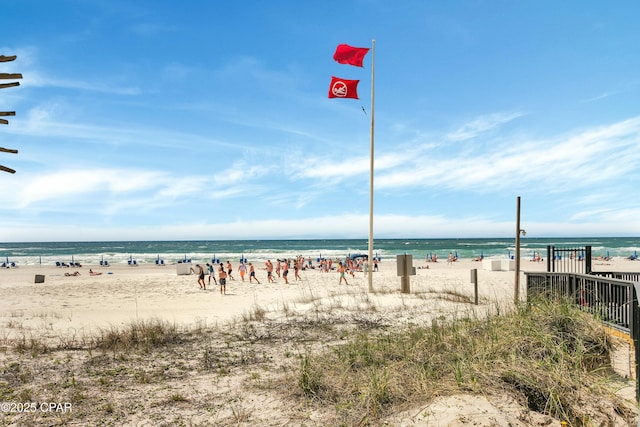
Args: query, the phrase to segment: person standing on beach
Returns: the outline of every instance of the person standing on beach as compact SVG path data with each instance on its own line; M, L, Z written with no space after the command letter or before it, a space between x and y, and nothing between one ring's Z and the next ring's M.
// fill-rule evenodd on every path
M302 280L302 279L299 274L299 272L302 267L302 262L300 258L296 260L294 264L294 277L296 281L298 280Z
M254 278L259 285L260 283L255 274L255 269L252 263L249 263L249 269L250 279L250 283L252 283L252 281Z
M207 263L206 264L209 274L208 284L210 285L212 278L216 285L218 284L215 275L215 270L213 266L211 264Z
M288 266L289 262L288 259L285 259L282 265L283 273L282 271L282 276L285 281L285 284L289 284L287 276L288 276Z
M196 264L196 266L198 270L197 275L198 273L198 278L197 282L200 288L206 290L206 285L204 281L205 274L204 271L203 267L198 264Z
M343 262L340 262L338 267L338 271L340 275L339 285L341 285L343 280L344 280L345 284L348 285L348 283L345 276L346 268L342 263Z
M232 275L233 270L232 265L229 260L228 262L227 260L227 270L228 276L231 280L235 280Z
M220 293L222 294L226 294L226 282L227 274L224 269L224 267L222 263L220 263L219 274Z
M244 279L246 272L246 265L242 262L241 262L238 269L242 282L246 281Z
M275 283L275 279L273 276L273 265L271 261L269 259L265 264L267 272L268 283Z

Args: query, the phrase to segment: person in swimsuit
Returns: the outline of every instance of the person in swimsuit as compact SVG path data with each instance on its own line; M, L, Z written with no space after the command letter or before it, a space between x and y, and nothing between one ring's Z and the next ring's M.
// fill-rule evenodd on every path
M216 280L214 267L211 264L207 263L206 264L209 274L208 284L210 285L212 278L214 282L217 286L217 280Z
M285 259L282 265L282 270L283 268L282 275L283 279L284 279L286 284L289 284L287 276L288 276L288 268L289 260L287 259Z
M273 276L273 265L269 259L265 264L266 269L267 271L267 275L268 283L275 283L275 279Z
M260 283L255 274L255 270L253 265L251 264L253 263L249 263L249 269L250 279L250 283L252 283L252 281L254 278L259 285Z
M224 269L224 266L220 262L220 267L218 272L219 276L220 292L222 294L226 294L226 280L227 274Z
M303 261L301 259L297 259L294 264L294 276L295 280L302 280L302 279L299 274L302 264Z
M196 264L196 266L198 269L198 280L197 282L200 288L206 290L206 285L204 281L205 274L204 271L203 267L198 264Z
M346 269L344 265L343 265L341 261L339 264L338 271L340 274L340 278L339 285L342 284L343 279L345 283L347 286L348 284L348 283L345 276Z
M245 280L244 279L246 272L246 266L245 264L241 262L238 269L241 279L244 283Z
M227 272L228 276L231 280L235 280L232 275L233 270L232 265L229 260L228 262L227 260Z

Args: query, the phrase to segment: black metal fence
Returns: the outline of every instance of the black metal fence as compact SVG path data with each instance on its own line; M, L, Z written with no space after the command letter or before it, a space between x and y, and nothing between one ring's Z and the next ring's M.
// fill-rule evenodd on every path
M569 247L558 248L554 246L547 246L547 272L570 272L575 273L590 274L592 270L592 250L591 246L567 248Z

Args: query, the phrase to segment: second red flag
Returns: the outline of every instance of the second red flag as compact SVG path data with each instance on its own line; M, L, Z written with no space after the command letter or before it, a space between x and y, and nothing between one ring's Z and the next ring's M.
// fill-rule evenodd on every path
M329 98L348 98L359 99L357 92L357 86L360 80L352 80L344 79L333 76L331 82L328 95Z

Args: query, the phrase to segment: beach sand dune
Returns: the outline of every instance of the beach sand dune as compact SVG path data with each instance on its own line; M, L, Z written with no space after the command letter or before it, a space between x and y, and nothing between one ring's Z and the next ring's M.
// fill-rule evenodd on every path
M340 285L338 272L301 271L301 280L295 280L291 271L288 285L281 278L269 285L263 265L256 269L261 284L240 281L236 273L236 280L228 280L226 295L213 282L204 290L199 288L196 275L177 275L175 265L146 265L84 266L80 268L61 268L53 266L20 267L0 270L0 337L6 342L26 336L33 336L54 342L62 336L91 336L112 328L122 328L136 321L163 320L185 328L206 327L223 327L243 318L255 317L258 312L270 318L320 315L325 310L330 316L353 312L363 307L373 307L376 315L392 325L429 322L433 319L472 312L481 314L502 304L513 304L515 271L491 271L483 269L483 263L462 259L452 263L415 261L416 275L410 277L410 293L401 293L395 261L383 261L378 272L374 273L373 292L369 292L364 272L347 275L348 285ZM435 400L428 411L437 415L438 423L433 419L420 421L415 410L396 415L389 425L499 425L503 422L516 426L527 425L518 420L518 414L527 410L511 400L501 405L481 397L461 395ZM165 388L179 387L186 400L196 400L201 396L224 391L253 401L247 408L263 405L260 416L252 415L250 423L231 423L233 408L226 408L226 421L213 424L224 425L282 425L292 418L287 403L259 393L240 392L249 373L239 372L235 375L227 374L224 386L208 377L190 378L187 386L169 382ZM618 259L606 263L595 261L594 269L604 271L640 271L640 262ZM184 418L207 426L208 418L192 408L186 408ZM135 413L127 418L125 424L153 425L145 419L149 414ZM546 265L522 259L521 271L544 271ZM479 306L473 304L475 297L471 276L471 269L477 269ZM525 274L520 274L521 299L526 298ZM35 283L35 275L44 275L44 283ZM127 398L136 400L140 394L132 391ZM551 422L549 418L541 415L540 425ZM101 274L91 276L90 269ZM77 271L80 275L68 275Z

